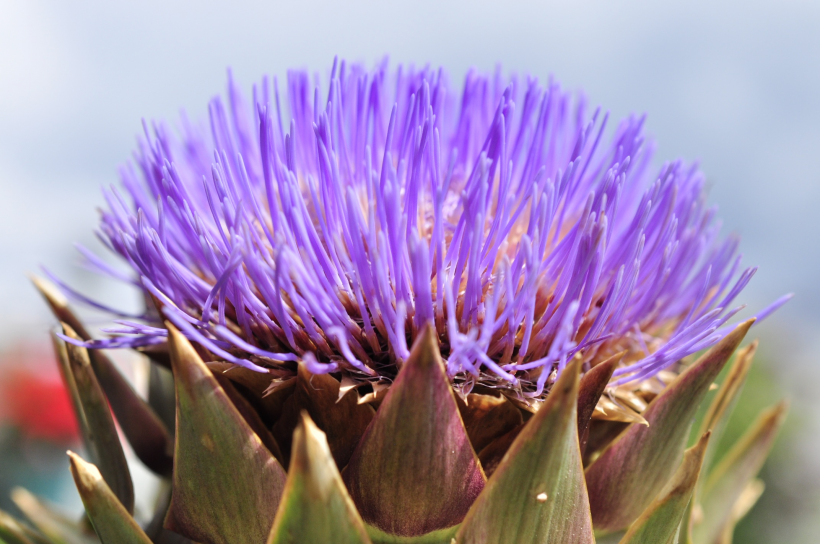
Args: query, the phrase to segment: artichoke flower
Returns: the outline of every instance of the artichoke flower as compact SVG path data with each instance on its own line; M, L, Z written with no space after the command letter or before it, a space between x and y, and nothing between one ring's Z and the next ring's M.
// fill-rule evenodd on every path
M210 102L207 127L184 120L179 133L147 122L133 163L121 169L121 187L108 190L98 236L133 272L125 274L82 247L89 265L136 287L145 298L145 311L133 316L88 299L54 277L33 279L61 323L53 338L84 441L86 458L68 453L88 522L65 520L22 489L14 497L34 526L3 516L0 537L11 542L400 543L723 543L763 490L756 477L786 413L784 403L767 410L727 454L717 459L715 445L734 406L756 349L756 342L736 351L750 327L788 300L784 297L742 324L729 324L741 307L734 302L756 270L741 268L737 238L722 238L715 210L706 205L704 177L697 167L677 160L654 169L642 117L630 117L610 129L607 116L552 81L468 72L462 90L453 89L444 70L375 67L334 62L326 87L303 71L289 71L282 95L276 78L255 85L250 106L229 76L227 99ZM135 521L132 479L113 417L139 460L163 479L155 511L147 524ZM135 392L102 349L136 349L152 361L147 401ZM92 336L68 306L71 297L118 317L103 339ZM709 410L692 431L696 412L705 401Z

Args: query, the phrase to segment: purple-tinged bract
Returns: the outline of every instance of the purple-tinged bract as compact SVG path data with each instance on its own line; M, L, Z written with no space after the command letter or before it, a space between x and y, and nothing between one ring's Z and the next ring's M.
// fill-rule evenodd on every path
M714 209L706 206L703 175L696 167L677 161L653 169L641 117L628 117L611 130L605 116L551 81L544 87L535 79L467 74L462 89L451 87L443 70L377 67L374 71L343 63L333 65L328 86L319 86L305 71L289 71L282 94L275 78L255 86L250 104L229 79L227 100L213 99L204 126L183 122L180 137L159 124L146 129L134 162L122 170L122 188L107 191L101 238L135 270L137 285L159 303L165 316L189 338L221 359L258 370L274 367L295 368L290 361L305 360L311 372L341 372L355 381L391 380L426 321L435 324L448 373L456 387L466 392L476 384L513 389L528 397L540 397L574 355L592 364L617 351L629 352L617 373L621 382L651 376L688 355L712 345L728 332L726 322L735 314L734 301L755 271L740 268L737 238L721 239ZM111 338L91 343L101 347L137 347L165 343L167 332L153 310L136 322L124 321ZM110 274L119 274L88 253L91 262Z

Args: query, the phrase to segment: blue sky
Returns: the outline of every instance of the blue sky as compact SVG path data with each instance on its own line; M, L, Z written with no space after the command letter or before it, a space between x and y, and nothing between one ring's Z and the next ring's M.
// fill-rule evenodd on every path
M388 53L396 61L444 65L457 78L471 66L491 70L497 65L543 77L553 74L567 87L580 90L619 117L631 112L648 112L648 131L658 140L658 159L698 159L712 183L711 201L719 204L726 230L741 233L746 264L761 265L743 301L758 309L784 292L795 291L798 296L774 318L772 327L787 328L794 322L815 330L820 324L820 252L815 248L820 229L813 217L820 201L820 170L816 166L820 137L820 3L807 1L623 1L583 0L572 2L417 1L404 3L377 1L327 2L182 2L145 0L52 2L39 0L0 0L0 184L5 198L0 199L0 301L6 309L0 342L46 322L45 313L23 276L43 263L87 290L120 299L117 289L84 273L71 246L74 241L92 242L100 185L115 183L117 167L129 157L143 117L175 120L182 106L194 117L204 114L207 98L223 90L228 65L245 87L263 74L281 74L290 66L308 66L324 74L336 54L370 63Z

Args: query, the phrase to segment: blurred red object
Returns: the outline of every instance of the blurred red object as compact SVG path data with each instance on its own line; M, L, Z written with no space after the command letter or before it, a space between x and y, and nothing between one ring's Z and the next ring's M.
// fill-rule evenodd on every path
M55 359L53 354L39 346L21 346L0 356L0 425L10 425L16 427L23 436L27 438L67 444L76 442L78 438L78 428L71 401L60 376Z

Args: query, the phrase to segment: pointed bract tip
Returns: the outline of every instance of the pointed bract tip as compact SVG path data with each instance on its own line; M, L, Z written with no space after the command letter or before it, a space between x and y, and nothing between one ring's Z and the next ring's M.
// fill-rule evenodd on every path
M87 462L69 450L70 469L78 491L86 510L86 513L102 543L150 544L150 540L133 518L131 512L126 509L105 481L97 467L93 464ZM75 542L75 539L65 538L66 542Z
M785 418L788 413L790 406L790 402L784 399L771 408L770 411L771 423L776 426L779 426Z
M314 437L325 437L326 433L318 427L311 417L308 411L303 409L300 414L301 418L300 425L307 433Z
M456 536L458 542L488 542L508 544L517 544L521 542L571 542L579 544L592 544L594 540L592 523L586 491L577 432L576 411L581 359L576 357L562 372L544 401L515 438L481 494L471 507Z
M753 317L746 321L739 324L723 338L693 363L677 378L676 382L684 382L688 377L702 373L707 367L712 369L705 372L708 374L714 374L714 378L727 362L743 340L751 327L757 319Z
M327 443L326 433L321 430L314 422L306 410L301 410L300 415L300 420L294 434L294 452L297 448L297 444L296 433L302 433L305 445L316 444L326 449L328 456L332 458Z
M176 447L174 459L172 497L164 527L195 541L222 544L233 542L264 542L271 527L286 478L284 471L206 364L201 359L192 345L172 324L167 323L168 341L176 392ZM237 516L235 512L253 512L252 516ZM200 497L209 497L203 502Z
M68 307L68 300L63 293L59 290L55 284L45 278L32 273L27 273L29 279L38 291L46 300L51 307L63 309Z
M168 337L169 351L173 370L175 374L184 370L181 366L183 362L196 362L206 368L203 361L190 342L170 321L166 321L165 326L168 331Z
M414 343L412 350L369 425L345 469L344 478L351 496L364 520L380 530L391 534L414 537L454 527L460 522L485 485L485 478L464 426L450 381L447 377L433 330L428 325ZM411 467L423 467L426 478L420 478L417 470Z
M578 357L574 357L563 370L550 391L550 395L558 392L565 395L570 394L574 395L579 385L580 373L583 362L582 358Z
M420 367L428 367L429 365L437 363L442 366L439 342L435 328L431 322L426 322L422 328L419 335L416 338L411 348L409 356L404 366L412 365Z
M301 410L293 437L293 446L290 465L284 492L267 540L267 544L292 544L304 542L336 542L348 544L370 544L364 524L347 492L330 451L325 433L314 424L307 411Z
M312 424L315 428L315 425L310 417L309 413L305 410L300 410L300 421L298 426L304 428L309 428Z
M728 352L727 358L734 352L743 340L751 327L757 322L757 317L753 317L741 323L740 323L725 336L706 353L703 357L708 357L711 353Z
M626 354L628 350L624 350L616 353L597 365L596 367L609 364L613 365L617 365Z
M741 339L744 338L750 328L754 325L757 320L756 316L749 319L737 325L733 331L728 334L727 337L734 335L740 337Z
M532 432L541 425L540 421L547 417L550 412L557 406L571 407L576 413L575 417L577 420L577 403L580 381L580 372L583 361L579 358L574 358L565 368L552 387L545 401L539 405L537 410L525 427L523 435Z
M683 459L680 466L670 482L673 489L677 489L686 493L691 493L695 486L699 477L712 432L710 431L703 433L696 443L691 447L685 450Z
M738 350L736 357L738 367L737 372L746 372L751 365L759 345L759 339L754 339L746 346Z
M710 429L703 433L696 444L686 450L686 453L692 452L693 455L697 455L701 458L707 447L712 434L712 430Z
M627 352L626 349L613 355L601 362L597 364L584 374L581 380L590 380L597 383L604 382L606 387L608 387L613 373Z
M80 493L83 494L103 480L102 476L97 466L91 463L87 462L75 453L69 450L67 452L70 462L70 469Z
M301 410L298 424L293 434L293 440L289 472L301 469L309 470L309 467L320 459L332 460L333 458L328 445L327 436L314 422L306 410Z
M773 441L777 432L785 419L789 409L789 402L785 399L776 404L766 409L761 412L756 421L746 433L742 436L731 451L721 460L720 465L727 464L727 458L736 453L739 454L753 445L758 442L763 442L767 440ZM771 446L770 441L767 448Z

